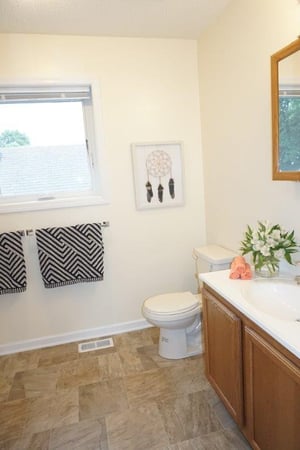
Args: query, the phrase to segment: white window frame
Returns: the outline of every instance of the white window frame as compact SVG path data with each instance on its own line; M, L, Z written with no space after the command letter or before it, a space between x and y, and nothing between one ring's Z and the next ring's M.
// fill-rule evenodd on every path
M107 182L105 175L104 161L102 123L100 103L100 90L97 82L93 81L78 81L74 82L67 81L51 82L37 81L8 83L0 81L0 95L7 91L7 95L23 91L32 92L40 90L47 92L61 92L62 95L75 89L90 89L91 100L86 102L83 106L84 116L84 120L87 142L87 150L90 166L92 181L92 190L86 193L80 192L76 192L60 194L55 194L48 197L28 196L19 196L3 198L0 197L0 214L3 213L53 209L97 205L105 205L109 203L108 199Z

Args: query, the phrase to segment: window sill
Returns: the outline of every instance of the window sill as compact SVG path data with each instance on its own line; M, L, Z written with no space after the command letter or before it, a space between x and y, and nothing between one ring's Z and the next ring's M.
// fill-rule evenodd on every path
M99 195L89 195L89 196L61 198L54 198L42 200L34 200L18 202L0 202L0 214L7 213L30 211L44 210L48 210L62 208L77 207L99 205L106 205L110 203Z

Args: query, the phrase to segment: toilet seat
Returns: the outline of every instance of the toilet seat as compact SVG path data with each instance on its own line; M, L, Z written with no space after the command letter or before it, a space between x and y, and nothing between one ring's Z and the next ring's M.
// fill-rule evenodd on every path
M153 315L162 317L163 316L175 316L186 313L195 313L200 307L199 299L190 292L178 292L159 295L146 299L143 306L144 312Z

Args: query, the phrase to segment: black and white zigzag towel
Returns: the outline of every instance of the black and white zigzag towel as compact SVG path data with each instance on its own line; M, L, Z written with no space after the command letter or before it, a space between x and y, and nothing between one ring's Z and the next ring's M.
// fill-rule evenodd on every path
M27 286L26 271L25 261L24 257L21 231L5 233L0 234L0 295L3 294L21 292L25 291Z
M104 266L103 261L104 252L102 238L101 225L97 223L92 224L83 224L67 227L59 227L47 228L36 230L36 236L41 273L45 287L50 288L83 282L99 281L103 279Z

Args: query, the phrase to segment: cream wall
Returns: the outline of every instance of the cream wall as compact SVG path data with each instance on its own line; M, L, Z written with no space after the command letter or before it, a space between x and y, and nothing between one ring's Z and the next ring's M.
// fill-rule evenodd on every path
M254 225L258 219L266 219L295 230L299 242L300 240L300 184L295 182L272 181L271 169L271 133L270 60L271 55L297 38L299 31L300 5L296 0L233 0L219 19L203 35L199 41L199 66L201 123L204 160L207 242L216 242L237 250L247 223Z
M170 40L31 35L1 35L0 36L0 81L36 79L93 79L100 85L102 112L102 126L104 133L104 156L111 202L105 206L60 209L48 211L2 214L0 218L0 232L21 229L66 225L109 219L111 226L104 230L105 258L105 277L103 282L83 284L48 290L44 290L39 273L34 238L29 236L24 242L28 265L28 288L26 293L0 296L0 345L66 334L65 339L74 332L112 326L129 322L134 326L141 320L141 304L146 297L162 292L181 290L196 290L193 261L191 256L192 248L205 243L204 207L197 60L197 42L190 40ZM134 142L164 141L178 140L183 142L185 206L181 207L142 211L135 210L130 144ZM100 122L96 125L101 133Z

